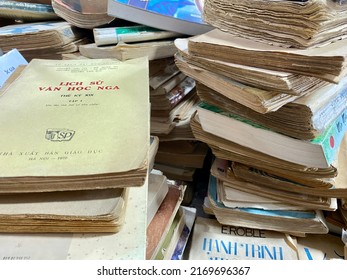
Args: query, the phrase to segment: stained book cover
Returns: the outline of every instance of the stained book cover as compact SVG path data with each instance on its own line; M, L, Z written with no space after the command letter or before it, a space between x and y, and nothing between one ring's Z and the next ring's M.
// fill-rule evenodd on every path
M81 189L98 187L127 185L138 186L143 185L147 169L147 158L149 146L149 111L148 59L143 58L122 62L110 59L82 60L32 60L22 73L4 92L0 99L1 131L4 131L0 140L0 163L1 169L0 190L12 192L18 187L22 190L39 190L40 183L45 182L43 188ZM138 83L132 82L135 77Z

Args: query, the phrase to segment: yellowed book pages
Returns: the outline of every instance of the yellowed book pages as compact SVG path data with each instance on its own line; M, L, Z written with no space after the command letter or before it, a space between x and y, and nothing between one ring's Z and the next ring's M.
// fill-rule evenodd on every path
M282 71L281 69L271 70L258 67L253 67L250 65L246 65L229 62L225 60L220 60L216 58L208 58L191 54L188 49L189 38L179 38L174 41L179 53L175 55L180 63L185 62L192 68L203 69L208 70L216 74L221 75L242 83L244 88L251 87L262 89L264 95L268 90L267 95L282 95L287 94L300 96L322 86L328 83L314 77L309 77L297 74ZM269 98L270 97L265 95L264 98Z
M278 70L310 76L313 76L331 82L337 83L347 72L346 62L347 50L347 39L339 40L328 45L317 48L298 49L277 47L243 38L235 36L217 29L215 29L204 34L189 38L188 49L191 54L208 58L222 60L243 65L263 68L273 70Z
M124 223L124 217L128 196L128 188L107 188L109 189L93 190L48 192L36 193L10 194L0 195L0 232L8 232L17 233L24 232L28 233L51 232L80 232L84 233L91 232L118 232Z
M120 230L116 233L111 233L107 234L103 233L48 233L20 233L16 234L10 233L4 233L0 234L0 244L1 248L0 255L0 259L23 260L141 260L145 259L146 247L146 197L148 180L142 188L128 188L129 192L129 198L126 207L124 223ZM43 251L37 248L45 248Z
M121 42L116 45L106 46L102 46L98 47L95 43L81 45L79 49L81 54L89 58L115 58L122 61L126 60L140 57L147 56L149 60L154 60L163 58L172 57L175 53L177 51L174 45L174 40L163 40L165 41L158 40L160 41L147 42L135 43L131 44Z
M0 27L0 43L2 50L6 52L16 47L20 51L29 49L34 50L38 48L46 48L59 47L68 44L84 37L86 32L81 29L77 29L69 23L62 20L56 21L45 21L30 23L25 23L9 25Z
M20 75L5 91L1 97L0 108L1 121L0 128L4 132L0 140L1 151L0 165L3 166L0 181L0 189L11 181L34 182L45 180L55 182L60 178L64 178L65 182L82 180L86 178L93 179L100 175L104 180L117 178L117 174L128 176L139 171L142 178L139 185L143 184L146 174L149 143L149 119L150 113L148 75L148 61L145 57L128 61L123 63L112 59L86 60L32 60ZM138 83L132 82L135 77Z

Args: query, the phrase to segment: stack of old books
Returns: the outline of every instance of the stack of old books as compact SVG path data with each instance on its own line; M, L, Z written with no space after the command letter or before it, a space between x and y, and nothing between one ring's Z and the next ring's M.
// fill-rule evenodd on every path
M199 100L195 88L195 80L180 71L174 61L174 57L172 56L167 58L150 61L150 75L149 79L150 89L151 115L151 133L159 137L159 147L155 159L155 167L163 172L169 179L190 182L194 180L195 171L203 167L204 161L208 148L206 144L196 140L192 132L190 125L191 116L196 112L197 106Z
M2 130L0 158L1 165L0 190L1 195L0 208L0 232L32 232L117 233L124 223L130 189L146 187L149 159L149 125L150 109L148 85L148 60L143 58L122 62L111 59L89 60L52 60L34 59L24 68L17 67L0 91L1 106ZM136 76L138 83L129 82Z
M209 32L186 39L175 40L177 48L176 63L180 70L197 81L197 93L201 100L196 113L190 122L195 138L208 144L216 158L211 174L208 197L205 206L224 224L280 231L298 235L327 233L329 229L324 213L337 211L339 200L347 195L347 182L341 173L346 167L347 94L346 65L347 52L345 34L335 30L343 27L346 20L345 5L320 1L279 1L275 2L261 1L212 1L205 1L204 13L206 21L217 28ZM298 28L303 20L312 29Z

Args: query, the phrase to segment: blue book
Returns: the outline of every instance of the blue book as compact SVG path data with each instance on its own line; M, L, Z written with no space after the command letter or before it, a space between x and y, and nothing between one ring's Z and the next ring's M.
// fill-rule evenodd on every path
M150 0L146 1L136 0L109 0L108 5L108 14L115 17L141 24L164 30L172 31L183 34L190 35L196 35L205 33L213 29L213 27L203 21L202 14L204 2L203 0L168 0L164 1L158 0Z
M16 69L19 65L27 65L28 63L25 59L20 53L17 49L13 49L0 57L0 88L2 87L8 78Z

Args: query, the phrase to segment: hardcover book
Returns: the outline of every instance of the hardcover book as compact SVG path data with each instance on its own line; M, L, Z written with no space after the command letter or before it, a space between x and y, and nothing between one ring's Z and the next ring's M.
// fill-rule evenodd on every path
M202 14L204 2L203 0L185 0L173 1L151 0L142 1L140 0L108 0L108 14L117 18L119 18L160 29L177 32L183 34L192 35L201 34L212 29L210 25L205 23L202 18Z
M149 101L148 62L147 58L141 58L123 62L111 59L89 60L32 60L17 79L8 86L1 97L0 114L3 121L0 126L3 132L0 142L1 149L0 156L1 167L0 192L23 192L103 188L110 187L143 186L148 167L150 105ZM135 76L138 83L131 82Z

